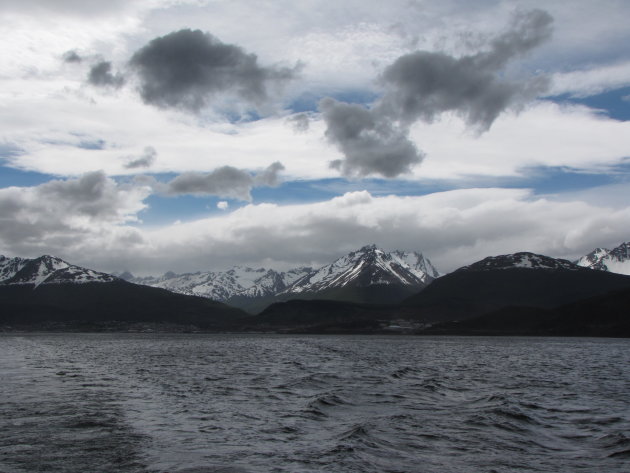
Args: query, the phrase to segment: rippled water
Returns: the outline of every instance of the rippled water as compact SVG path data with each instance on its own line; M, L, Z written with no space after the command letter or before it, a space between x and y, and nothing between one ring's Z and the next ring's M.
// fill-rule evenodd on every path
M585 339L340 336L87 334L0 335L0 473L69 472L165 472L173 473L246 472L630 472L630 340Z

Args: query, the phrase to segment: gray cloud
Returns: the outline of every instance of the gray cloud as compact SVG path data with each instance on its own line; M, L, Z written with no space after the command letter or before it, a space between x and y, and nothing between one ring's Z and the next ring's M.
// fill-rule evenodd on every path
M253 175L246 171L229 166L223 166L209 173L187 172L181 174L166 183L159 182L150 176L136 176L135 183L149 186L159 193L170 196L183 195L188 194L201 196L206 195L213 195L225 198L232 198L251 202L251 190L255 187L273 187L280 184L279 173L285 168L280 162L274 162L265 169Z
M490 41L490 50L473 55L456 58L445 54L420 51L401 56L383 72L382 80L386 88L386 93L379 105L381 111L394 119L410 123L419 119L430 121L443 112L454 111L462 115L469 125L477 127L481 130L487 130L500 113L510 106L533 98L544 91L548 85L547 80L540 77L524 81L511 81L501 78L498 73L509 61L539 45L550 36L552 18L546 12L536 11L518 14L513 21L512 30Z
M131 158L124 166L128 169L143 168L150 167L155 161L157 155L157 151L151 146L146 146L143 153L139 158Z
M77 52L73 50L70 50L63 54L62 58L64 62L69 63L78 63L82 62L82 60L81 56L79 56Z
M45 15L56 14L86 17L92 20L96 17L103 15L115 14L125 10L124 9L137 2L126 0L93 1L79 0L25 0L17 2L15 1L0 1L0 11Z
M268 99L269 88L278 86L293 78L296 73L295 69L259 66L256 55L247 53L239 46L223 43L212 35L198 30L183 29L154 39L135 53L130 61L130 65L138 73L140 81L140 93L145 103L161 107L176 107L194 111L198 111L209 103L212 98L221 93L231 93L253 106L259 106Z
M255 175L254 180L254 185L259 186L276 187L280 185L281 181L279 173L286 168L279 162L274 162L268 167L264 170Z
M148 195L148 189L119 186L101 171L86 174L76 179L50 181L41 185L27 188L11 187L0 190L0 246L11 250L16 254L41 254L44 250L49 253L62 254L72 244L99 234L104 226L115 227L128 221L135 220L137 213L145 207L143 201Z
M99 219L116 217L119 211L120 197L119 189L114 182L101 171L86 174L77 179L50 181L36 188L36 192L39 198L49 202L54 202L59 206L66 209L66 211L75 215L83 215Z
M310 121L308 113L302 112L292 116L287 119L287 123L292 126L293 130L296 132L307 132L310 126Z
M401 56L383 71L381 81L385 89L384 95L372 108L342 103L329 99L320 102L320 109L327 126L326 135L329 141L337 146L345 157L331 164L345 175L365 176L373 174L391 178L409 172L413 166L421 162L423 155L408 138L408 127L418 120L430 122L442 113L452 111L463 117L467 124L481 132L487 130L501 113L509 108L517 108L546 90L549 82L545 77L537 77L527 80L508 80L503 77L503 70L509 61L535 48L550 37L552 17L541 9L528 12L520 12L515 15L508 31L489 41L487 50L476 54L457 58L443 53L419 51Z
M553 18L550 14L542 10L536 9L529 11L522 11L518 12L513 16L511 24L508 31L498 36L490 42L491 48L489 52L480 54L480 62L482 66L498 69L502 67L513 58L519 55L526 53L540 45L551 38Z
M111 87L120 88L124 83L124 78L119 74L114 74L111 72L112 66L111 62L105 61L101 61L91 67L88 77L89 83L96 86L105 87Z
M344 175L353 176L366 176L370 174L377 174L391 178L410 171L413 166L421 162L423 156L408 138L406 129L391 121L382 115L359 105L343 103L330 99L323 99L319 106L327 125L326 136L330 142L338 146L344 155L344 159L335 161L330 165L341 170Z
M230 166L225 166L215 170L210 173L186 172L176 177L168 183L164 189L166 194L171 195L189 194L198 195L216 195L221 197L245 200L251 200L250 192L254 183L254 178L248 173Z

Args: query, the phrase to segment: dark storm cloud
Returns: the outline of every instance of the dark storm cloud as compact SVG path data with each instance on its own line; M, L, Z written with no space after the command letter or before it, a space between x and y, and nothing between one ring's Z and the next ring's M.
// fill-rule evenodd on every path
M88 77L89 83L96 86L105 87L113 87L117 88L122 86L124 83L124 78L119 74L114 75L111 71L112 67L111 62L106 61L102 61L91 67Z
M547 13L537 10L515 16L512 30L492 40L489 51L457 58L445 54L420 51L402 56L385 70L382 79L386 87L386 93L380 105L381 111L397 120L411 123L419 119L430 121L443 112L454 111L460 114L470 125L486 131L498 116L510 106L531 99L545 90L547 83L542 77L527 81L511 81L503 79L498 74L508 61L536 47L550 36L552 19Z
M212 35L198 30L184 29L156 38L135 53L129 64L138 74L140 81L140 94L145 102L159 107L177 107L193 111L197 111L207 105L210 99L218 94L229 92L251 105L257 106L267 101L269 89L282 84L295 76L297 70L286 68L263 67L258 64L256 55L247 53L239 46L223 43Z
M360 105L350 104L336 101L332 99L323 99L319 106L327 125L326 136L328 140L338 146L346 159L334 161L332 166L341 170L344 175L353 176L366 176L372 174L377 174L391 178L410 171L411 167L421 162L423 156L408 138L406 129L379 114Z
M332 163L346 175L364 176L374 174L392 178L408 172L422 160L423 155L408 138L408 127L418 120L430 122L442 113L450 111L461 115L468 125L480 131L486 131L501 113L507 109L520 106L545 91L549 83L545 77L537 77L527 80L509 80L504 78L503 69L509 61L535 48L550 37L552 17L544 11L536 10L528 12L520 12L515 15L508 31L489 41L487 50L471 55L457 58L443 53L419 51L401 56L384 70L381 81L385 88L384 96L371 108L341 103L328 98L320 103L320 109L327 126L326 135L329 141L337 146L345 157Z
M196 195L213 195L225 198L232 198L242 200L251 201L251 190L255 187L274 187L280 184L279 173L285 168L280 162L274 162L264 170L254 175L246 171L229 166L223 166L209 173L193 172L182 173L167 183L161 183L149 176L137 176L135 180L137 184L150 186L157 192L166 195L172 196L189 194Z
M157 152L154 147L149 146L145 148L143 153L140 157L132 158L125 164L125 168L129 169L150 167L154 162L157 156Z

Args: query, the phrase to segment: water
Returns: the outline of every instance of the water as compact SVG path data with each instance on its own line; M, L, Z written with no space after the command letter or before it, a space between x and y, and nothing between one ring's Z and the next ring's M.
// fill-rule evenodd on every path
M167 472L172 473L243 472L630 472L630 340L596 339L332 336L99 334L0 334L0 473L71 472Z

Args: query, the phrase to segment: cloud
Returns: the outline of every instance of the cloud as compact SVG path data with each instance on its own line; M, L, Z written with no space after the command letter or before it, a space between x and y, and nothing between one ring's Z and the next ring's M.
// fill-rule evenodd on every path
M551 95L557 95L568 93L574 97L581 98L596 95L607 91L629 86L630 84L630 61L618 62L620 63L601 65L587 69L558 73L554 74L552 78L552 86L550 92Z
M102 61L91 67L88 77L88 82L93 85L101 87L109 87L120 88L124 83L124 79L122 75L118 74L114 75L111 71L112 67L111 62L106 61Z
M59 206L62 210L71 215L80 215L95 219L123 222L127 220L126 216L130 211L134 212L143 207L137 203L128 208L125 202L129 193L136 195L136 191L126 190L121 190L114 181L109 178L101 171L88 173L77 179L61 180L53 180L32 189L33 195L45 202L46 207L52 205Z
M222 197L233 198L243 200L251 200L250 192L253 186L254 180L252 176L248 173L230 166L223 166L210 173L187 172L179 175L169 182L164 188L164 192L168 195L180 195L184 194L201 195L216 195Z
M391 178L409 172L413 166L421 162L423 156L408 138L406 129L380 115L360 105L343 103L329 98L321 101L319 106L327 125L326 136L330 142L338 146L344 155L344 160L335 160L330 164L334 167L340 169L343 175L362 177L375 174Z
M63 54L62 58L64 62L69 63L79 63L83 60L81 56L79 56L77 52L73 50L70 50Z
M11 187L0 189L0 246L17 254L32 254L41 250L50 253L63 252L64 245L77 242L106 230L137 220L137 213L147 207L143 201L150 193L149 188L139 186L131 187L121 186L101 172L92 172L75 179L55 180L33 187ZM127 235L135 232L126 230Z
M91 19L95 16L114 13L122 10L130 4L139 3L134 1L124 0L110 0L106 2L77 0L56 0L53 2L46 0L28 0L19 2L0 2L0 11L5 10L32 14L37 13L45 15L55 14L88 17Z
M217 208L221 210L227 210L229 207L229 203L226 201L219 201L217 204Z
M138 74L140 81L140 93L145 103L164 108L174 107L196 112L208 105L217 95L227 93L234 95L251 106L258 107L269 99L269 90L284 84L296 75L296 69L259 66L256 55L247 53L239 46L223 43L212 35L198 30L183 29L154 39L134 54L130 61L130 65Z
M254 175L246 171L229 166L220 167L209 173L193 172L185 172L177 176L167 183L162 183L149 176L136 176L136 183L148 185L158 192L168 196L187 195L195 195L199 196L210 195L247 201L252 201L251 190L255 187L265 186L269 187L278 186L280 182L279 173L285 168L280 162L274 162L264 170Z
M161 274L168 268L179 272L226 268L238 264L284 268L301 265L320 265L370 242L386 248L422 251L444 272L491 255L527 250L559 257L575 258L598 246L613 246L626 239L630 221L630 207L619 202L613 207L600 203L589 203L578 197L565 201L535 196L525 189L463 189L412 197L375 196L366 191L350 192L323 202L296 205L252 204L213 217L156 228L132 225L146 205L143 200L152 192L148 186L118 184L101 173L92 173L76 179L53 181L32 188L0 188L0 253L27 256L49 253L99 270L114 271L127 268L133 272ZM228 206L220 202L217 207L226 211Z
M599 246L613 246L626 239L630 218L630 207L613 208L576 201L561 202L534 196L528 190L491 188L456 190L415 197L374 196L365 191L351 192L324 202L296 205L250 204L233 211L208 218L150 230L139 229L140 242L131 247L110 243L111 235L75 234L80 246L73 258L84 258L99 269L113 271L126 267L133 272L162 274L166 268L179 272L226 268L239 264L261 267L287 268L302 265L323 265L348 252L365 244L374 243L384 248L423 251L444 273L488 256L519 251L532 251L558 257L575 258ZM123 234L120 227L115 235Z
M302 133L309 131L310 121L309 116L306 112L302 112L292 116L287 119L287 123L290 124L295 132Z
M276 187L282 183L278 174L286 168L279 162L275 162L261 172L255 175L254 180L254 185L259 186Z
M153 147L149 146L145 148L143 154L137 158L132 158L125 164L125 168L130 169L143 168L150 167L155 161L157 155L157 151Z
M429 123L444 112L455 112L462 116L469 126L485 132L501 113L510 107L518 106L542 93L547 87L547 79L540 77L522 81L506 80L500 74L509 61L537 46L550 37L552 17L539 9L515 14L509 31L490 40L489 50L458 58L442 53L419 51L401 56L384 70L381 79L385 92L382 98L371 108L328 100L320 101L320 108L327 125L326 137L342 151L344 158L333 163L345 175L364 176L374 174L389 178L410 172L411 168L421 162L423 155L408 138L408 127L419 119Z

